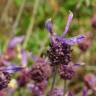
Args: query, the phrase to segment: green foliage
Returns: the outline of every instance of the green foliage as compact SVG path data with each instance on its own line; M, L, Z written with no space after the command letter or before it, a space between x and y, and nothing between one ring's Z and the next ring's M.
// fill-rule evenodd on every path
M15 0L16 5L19 6L20 6L23 0Z

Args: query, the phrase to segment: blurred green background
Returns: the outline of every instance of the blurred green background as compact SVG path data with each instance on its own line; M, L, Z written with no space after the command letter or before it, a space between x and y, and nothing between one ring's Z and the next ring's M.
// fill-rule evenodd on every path
M67 20L69 13L69 11L72 11L74 15L69 31L66 37L71 37L75 36L89 32L93 35L91 39L92 40L91 45L87 51L82 52L77 45L73 47L74 51L73 56L74 62L76 62L76 60L84 62L87 65L96 65L96 26L94 29L92 25L92 20L96 14L96 0L0 0L0 51L2 51L7 48L6 47L6 46L11 37L17 36L20 35L24 35L25 37L25 39L22 45L26 50L30 51L34 54L39 55L44 54L48 46L49 42L49 38L48 37L49 33L48 32L45 28L44 25L45 21L49 18L53 18L52 19L54 23L54 29L60 36L64 30ZM92 72L96 73L96 72L93 68L89 67L91 68L87 67L89 68L85 69L81 68L82 72L79 74L86 73L84 74ZM20 96L29 96L28 95L24 95L20 95ZM19 95L14 95L15 96L19 96ZM77 82L81 82L79 81L77 80ZM83 78L83 77L84 76L80 77Z
M45 40L45 44L46 43L48 36L48 32L45 30L44 25L46 19L51 18L53 18L52 19L54 23L54 27L55 31L59 34L62 34L63 31L66 23L69 12L70 11L72 11L74 15L73 21L72 21L68 35L70 36L74 36L78 34L84 33L90 31L90 32L93 31L91 27L91 18L95 13L96 4L96 0L73 0L75 1L69 0L0 0L0 14L2 18L0 25L0 41L4 43L3 44L12 36L17 35L24 35L26 36L28 32L28 28L30 25L30 23L32 23L31 26L33 28L30 28L30 35L27 41L27 45L25 44L27 49L32 51L34 53L38 54L39 50L44 43ZM14 29L14 22L15 24L17 19L17 23L18 23ZM12 29L15 31L14 33L12 30ZM18 17L18 13L19 15L19 20ZM8 7L8 3L9 1L9 5ZM6 8L7 6L7 10Z

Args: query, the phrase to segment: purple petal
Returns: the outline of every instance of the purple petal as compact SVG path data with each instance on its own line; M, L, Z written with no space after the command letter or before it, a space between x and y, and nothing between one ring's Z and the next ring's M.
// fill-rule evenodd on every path
M58 46L58 41L61 42L62 42L62 38L60 36L56 35L52 37L50 37L50 41L53 45L54 43L54 46Z
M68 20L64 31L62 35L62 37L64 37L66 33L67 33L71 22L73 17L73 13L71 11L68 17Z
M56 39L52 37L50 37L50 40L51 44L55 45L53 46L58 46Z
M53 35L52 28L53 26L51 18L49 19L45 22L45 26L52 36L52 33Z
M32 59L35 63L38 59L38 57L32 54L32 52L29 53L29 58Z
M82 96L88 96L87 93L87 88L85 86L82 91Z
M45 22L45 26L46 28L50 33L50 39L51 43L54 43L55 41L55 37L54 39L55 35L55 34L52 29L53 26L51 18L49 19Z
M78 44L79 43L85 38L83 35L79 35L81 36L78 36L66 39L63 40L64 42L70 45L72 45L76 43Z
M20 71L24 68L19 66L13 65L11 65L7 67L2 67L1 66L0 71L11 73L18 72L16 71Z
M80 64L75 64L72 62L70 62L69 65L70 66L74 69L78 68L79 66L80 68Z
M27 54L25 50L23 49L21 49L21 63L23 67L26 67L27 65Z
M8 48L13 48L17 45L15 44L22 43L23 39L24 41L24 36L17 36L19 37L15 37L11 39L8 45Z
M72 67L73 68L75 69L81 66L80 64L73 64Z
M77 67L81 66L79 65L81 64L75 64L72 66Z
M35 62L40 62L45 63L45 59L40 57L35 56L31 53L29 58L33 60Z

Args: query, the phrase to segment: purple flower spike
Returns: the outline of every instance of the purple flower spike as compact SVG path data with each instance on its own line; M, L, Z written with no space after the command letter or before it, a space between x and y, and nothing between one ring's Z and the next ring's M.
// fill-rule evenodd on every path
M51 35L50 38L51 36L50 40L51 38L50 42L50 46L47 52L47 55L51 65L53 66L56 65L61 65L61 64L65 65L69 65L69 64L72 60L72 51L71 46L76 43L78 44L79 43L86 37L82 35L80 35L75 37L69 38L65 38L65 35L68 31L70 23L71 22L73 17L73 13L71 11L68 17L68 19L65 29L65 31L64 31L62 36L57 35L54 31L53 33L52 27L52 23L50 19L47 20L45 26L46 24L46 27L49 31ZM72 64L71 68L73 66ZM69 78L69 73L68 76ZM72 71L73 73L73 70Z
M8 48L13 48L17 45L15 44L22 43L23 39L24 41L24 36L17 36L19 37L15 37L11 39L8 45Z
M65 40L65 37L63 41L68 44L71 45L75 44L76 42L77 44L80 43L85 37L82 35L81 35L74 37L70 38L66 38Z
M27 65L27 54L25 50L23 49L21 49L21 55L22 59L21 57L21 63L23 67L26 67Z
M19 71L20 71L24 68L19 66L13 65L11 65L7 67L2 67L1 66L0 71L4 72L13 73Z
M73 13L70 11L70 13L68 17L68 20L66 25L65 30L63 33L62 37L64 37L66 33L67 33L71 22L73 17Z
M87 88L85 86L82 91L82 96L88 96L87 93Z

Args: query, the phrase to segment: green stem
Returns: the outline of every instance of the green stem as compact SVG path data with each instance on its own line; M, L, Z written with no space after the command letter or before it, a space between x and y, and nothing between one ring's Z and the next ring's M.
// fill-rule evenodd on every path
M12 32L13 34L11 35L15 35L16 33L16 29L19 23L20 19L22 15L25 4L26 0L23 0L18 13L15 21L12 27Z
M37 11L39 3L40 0L35 0L35 2L33 10L32 15L29 26L28 27L26 34L26 37L24 42L23 47L26 48L29 38L30 40L31 33L33 29L34 24Z
M67 82L68 81L64 80L64 85L63 92L63 96L65 96L67 89Z
M54 66L54 70L52 71L54 71L53 76L52 85L51 86L51 90L53 90L56 80L57 68L57 66Z
M41 43L41 47L39 51L38 56L42 56L41 55L44 51L46 48L45 46L48 41L48 40L47 36L46 38L42 44Z

